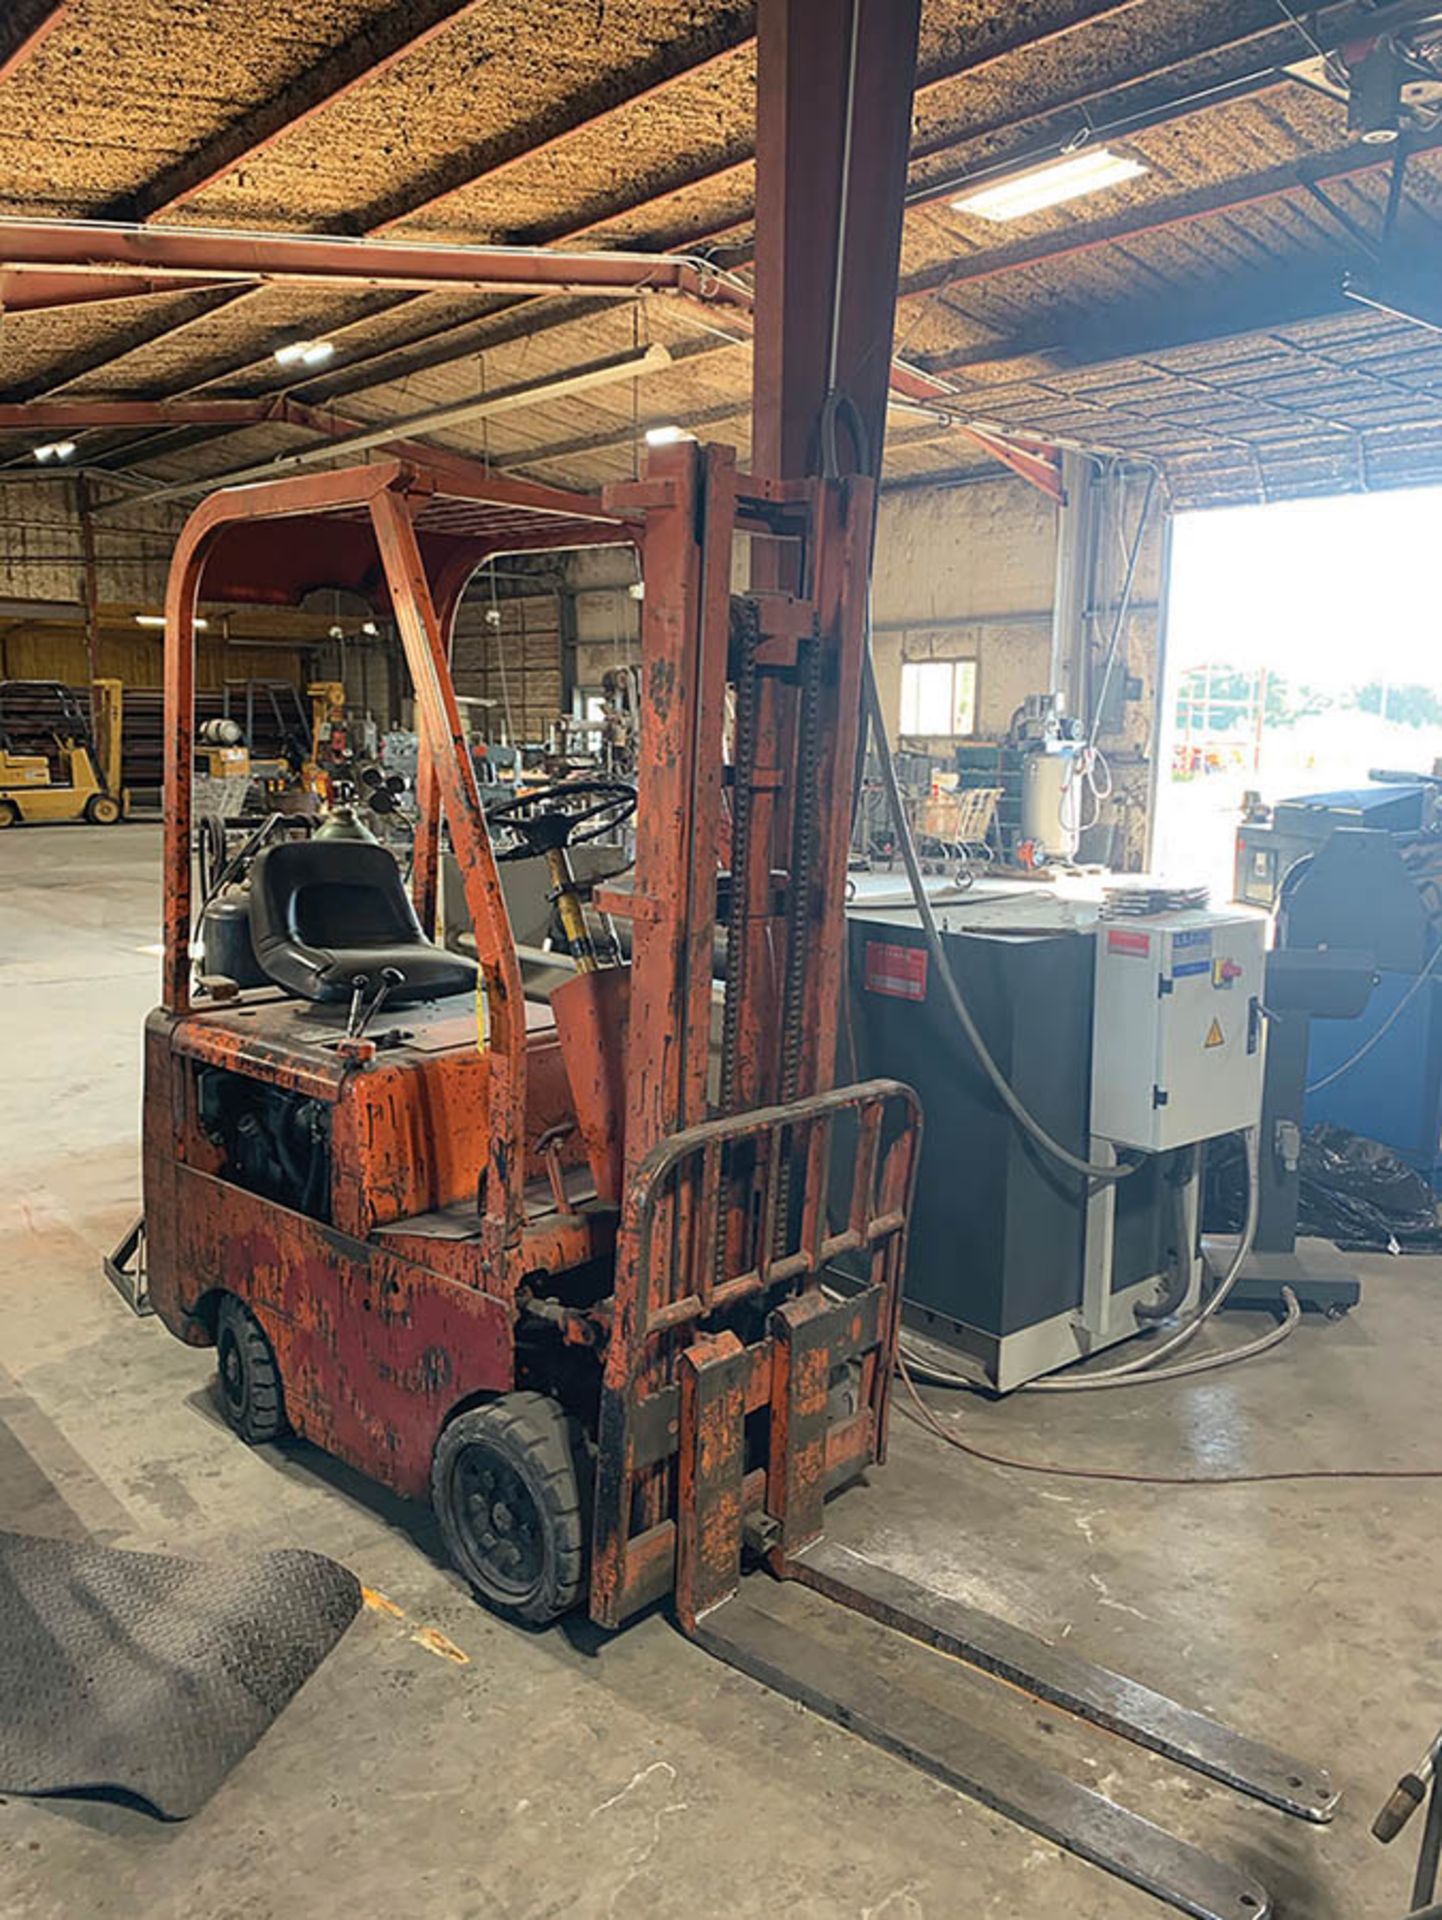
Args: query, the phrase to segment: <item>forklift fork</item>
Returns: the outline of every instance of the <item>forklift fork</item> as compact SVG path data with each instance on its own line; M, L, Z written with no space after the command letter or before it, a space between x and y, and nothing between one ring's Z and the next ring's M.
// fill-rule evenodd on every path
M742 1573L748 1560L998 1681L1288 1814L1315 1824L1331 1819L1338 1797L1326 1774L1077 1654L894 1573L823 1537L823 1503L830 1490L883 1458L904 1241L920 1122L914 1095L894 1082L867 1082L779 1107L705 1122L667 1140L648 1159L627 1195L621 1241L628 1267L603 1401L592 1612L609 1625L673 1588L680 1627L709 1653L1057 1844L1201 1920L1263 1920L1271 1900L1257 1880L972 1726L930 1698L914 1696L836 1654L764 1606L768 1572Z
M695 1615L678 1605L687 1634L712 1655L995 1811L1199 1920L1263 1920L1272 1907L1266 1888L1249 1875L985 1733L930 1698L899 1689L861 1662L838 1662L835 1652L757 1603L762 1573L741 1578L737 1562L726 1597ZM1301 1819L1325 1824L1339 1801L1328 1775L1075 1653L893 1572L821 1536L791 1555L772 1554L771 1570L905 1636L1105 1730ZM692 1447L704 1457L726 1451L713 1423L709 1448L697 1423ZM682 1534L696 1530L682 1510ZM708 1591L721 1584L713 1566Z

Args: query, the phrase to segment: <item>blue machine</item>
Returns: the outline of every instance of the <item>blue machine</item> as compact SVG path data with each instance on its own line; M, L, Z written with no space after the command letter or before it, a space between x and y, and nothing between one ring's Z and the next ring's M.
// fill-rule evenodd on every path
M1279 944L1289 950L1363 950L1371 955L1379 980L1364 1011L1354 1020L1318 1022L1312 1030L1305 1123L1329 1122L1388 1145L1436 1187L1442 1188L1442 834L1434 828L1408 832L1338 826L1313 852L1298 859L1288 873L1279 900Z
M1285 878L1300 859L1315 852L1339 829L1363 828L1393 834L1415 835L1429 829L1436 817L1439 781L1428 777L1378 773L1370 786L1293 797L1250 812L1238 830L1235 844L1234 899L1270 910L1276 906Z

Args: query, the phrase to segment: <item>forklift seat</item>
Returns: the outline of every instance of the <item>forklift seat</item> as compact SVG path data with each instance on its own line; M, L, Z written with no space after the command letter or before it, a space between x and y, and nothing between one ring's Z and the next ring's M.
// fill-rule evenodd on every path
M472 961L434 945L425 937L393 856L383 846L363 842L311 840L281 843L264 851L254 863L251 879L251 934L257 961L271 981L288 992L312 1002L348 1001L360 976L371 994L378 988L382 969L395 968L404 978L387 996L387 1005L397 1006L474 990L478 969Z

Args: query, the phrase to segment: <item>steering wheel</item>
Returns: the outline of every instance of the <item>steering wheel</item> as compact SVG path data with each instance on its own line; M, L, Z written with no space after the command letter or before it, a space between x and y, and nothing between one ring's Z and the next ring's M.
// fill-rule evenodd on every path
M492 834L496 861L518 860L598 839L630 818L637 806L636 788L620 780L583 780L542 786L485 811L487 825Z

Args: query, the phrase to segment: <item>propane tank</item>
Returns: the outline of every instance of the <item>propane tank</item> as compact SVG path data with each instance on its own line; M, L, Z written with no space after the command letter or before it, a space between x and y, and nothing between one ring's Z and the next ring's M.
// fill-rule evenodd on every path
M202 969L207 977L222 977L233 981L240 988L268 985L268 978L256 958L252 941L249 890L247 886L227 889L207 904L201 918Z
M312 837L317 841L334 841L379 844L378 838L359 817L354 808L348 805L337 805L328 812Z

